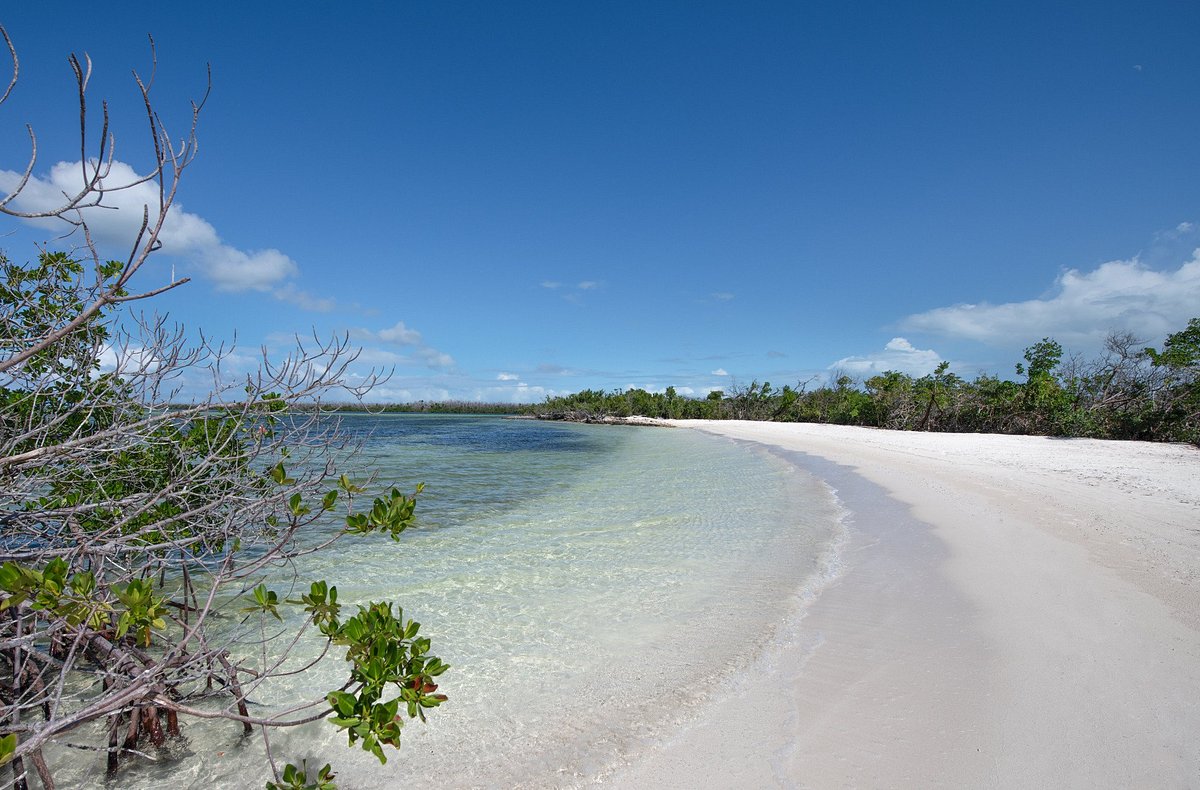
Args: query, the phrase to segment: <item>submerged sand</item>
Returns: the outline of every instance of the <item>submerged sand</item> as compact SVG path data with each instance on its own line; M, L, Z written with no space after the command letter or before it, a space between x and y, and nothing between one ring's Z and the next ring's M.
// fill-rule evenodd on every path
M785 640L734 697L715 700L705 714L664 743L649 747L604 783L629 788L865 787L1200 787L1200 450L1191 446L1014 436L908 433L835 426L716 421L674 421L680 425L769 446L830 483L851 513L843 573L812 603L795 639Z

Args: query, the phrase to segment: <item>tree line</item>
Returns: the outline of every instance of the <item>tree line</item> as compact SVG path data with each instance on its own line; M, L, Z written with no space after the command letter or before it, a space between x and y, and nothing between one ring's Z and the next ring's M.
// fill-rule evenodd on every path
M1027 348L1012 380L982 373L970 381L950 371L945 361L928 375L918 377L892 370L860 380L839 374L829 383L810 388L807 383L774 388L768 381L711 392L704 398L684 397L669 386L664 392L585 390L571 395L549 398L532 411L546 419L589 420L635 416L678 419L736 419L841 424L904 430L977 432L1200 443L1200 318L1192 318L1185 328L1168 336L1160 348L1147 347L1130 333L1113 333L1105 341L1103 353L1093 359L1065 355L1061 344L1047 337Z
M528 404L520 404L458 400L436 401L419 400L414 402L380 404L356 402L332 403L295 403L290 407L295 411L302 412L319 410L329 412L368 413L374 414L397 413L453 414L470 415L515 415L527 413L530 408Z

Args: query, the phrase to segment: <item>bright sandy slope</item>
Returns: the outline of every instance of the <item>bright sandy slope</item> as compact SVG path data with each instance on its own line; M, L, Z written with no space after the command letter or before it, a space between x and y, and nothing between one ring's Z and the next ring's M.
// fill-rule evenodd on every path
M1200 450L1192 446L1033 437L898 432L837 426L726 421L676 421L680 425L789 450L801 466L829 481L852 512L842 574L810 607L796 636L761 663L761 672L666 742L648 748L604 781L613 787L650 788L859 787L1132 788L1200 787Z

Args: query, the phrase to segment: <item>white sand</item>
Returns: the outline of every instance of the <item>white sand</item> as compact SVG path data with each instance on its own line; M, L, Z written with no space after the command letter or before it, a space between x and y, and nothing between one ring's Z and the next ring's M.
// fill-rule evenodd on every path
M1200 450L1190 446L1006 436L908 433L803 424L684 421L675 423L806 454L799 463L831 482L853 513L843 575L811 604L799 638L766 658L761 675L730 699L719 700L668 742L647 749L605 784L635 788L879 787L1114 788L1200 788Z

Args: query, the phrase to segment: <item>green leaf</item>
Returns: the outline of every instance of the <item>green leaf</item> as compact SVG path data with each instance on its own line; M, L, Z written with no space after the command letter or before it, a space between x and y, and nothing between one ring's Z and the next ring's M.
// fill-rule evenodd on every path
M15 733L11 733L0 738L0 766L5 765L13 759L18 743L18 737Z
M297 491L289 500L289 507L294 516L299 517L306 515L311 512L311 508L302 504L302 495Z
M325 494L322 500L322 510L329 510L333 508L338 497L338 491L336 490L331 490Z

